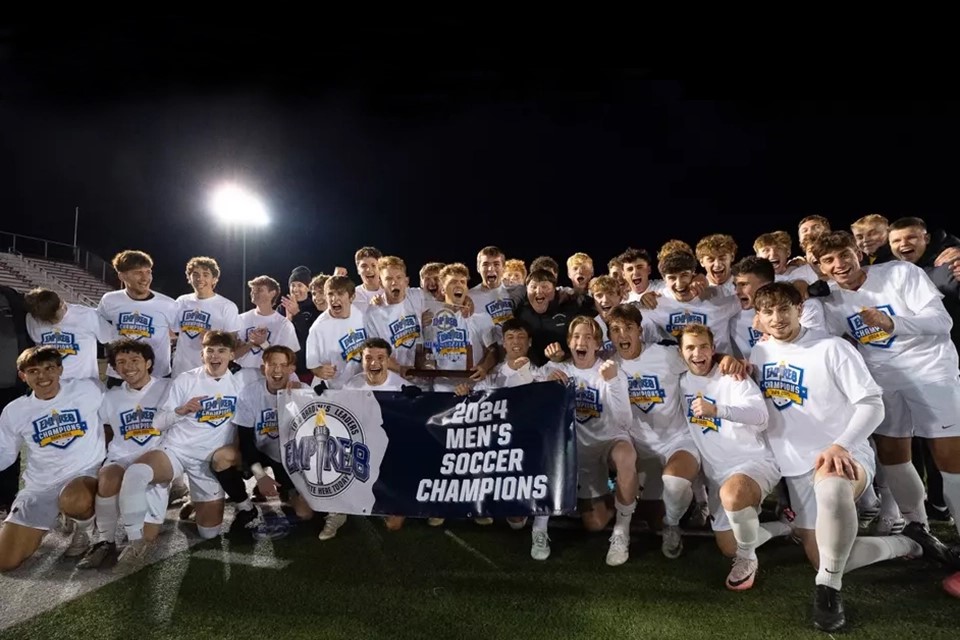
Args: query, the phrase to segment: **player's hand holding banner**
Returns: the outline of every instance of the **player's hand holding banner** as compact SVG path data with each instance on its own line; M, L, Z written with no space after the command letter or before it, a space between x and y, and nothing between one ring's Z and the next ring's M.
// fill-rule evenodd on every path
M446 393L424 393L414 397L397 392L325 391L320 397L308 388L279 392L279 438L286 468L297 490L315 511L368 515L372 514L454 518L553 515L572 512L575 508L576 477L573 389L553 383L543 383L476 393L466 398Z

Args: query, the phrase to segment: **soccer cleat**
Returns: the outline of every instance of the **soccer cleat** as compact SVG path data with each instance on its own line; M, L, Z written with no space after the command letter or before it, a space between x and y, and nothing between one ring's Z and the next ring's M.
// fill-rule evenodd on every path
M861 532L869 531L871 526L880 514L880 504L878 500L875 506L865 508L858 510L859 528Z
M488 526L493 524L494 520L490 517L478 517L474 518L474 522L478 525L483 526Z
M949 576L943 580L942 585L945 591L952 596L956 598L960 598L960 571Z
M551 551L549 542L550 540L546 531L533 530L532 534L531 557L536 560L545 560L549 558Z
M919 522L912 522L904 527L902 534L918 543L922 547L924 557L938 562L955 571L960 571L960 555L953 551L929 531L929 529Z
M813 620L815 628L822 631L829 632L837 631L843 627L846 622L841 593L837 590L825 585L816 585L815 589L813 611Z
M679 526L673 525L664 525L662 532L662 542L661 549L664 556L670 559L677 559L681 554L683 549L682 536Z
M731 590L738 591L748 590L753 586L756 573L758 569L758 560L755 558L752 559L736 556L733 561L733 566L726 580L726 587Z
M331 539L336 536L339 529L347 520L346 514L335 514L331 513L326 516L324 527L318 537L319 540L323 541Z
M951 526L954 525L954 519L947 507L936 506L927 499L925 502L925 510L929 521L933 521Z
M172 507L181 504L185 504L189 502L189 489L186 484L181 478L172 482L169 490L168 501L168 507Z
M902 517L892 518L888 516L881 516L874 521L870 531L870 535L877 536L886 536L897 535L901 533L906 525L905 521Z
M446 519L442 518L433 517L427 519L428 526L434 527L438 527L443 525Z
M195 521L195 508L191 501L188 500L184 503L179 512L179 519L182 521Z
M230 525L229 530L232 533L240 532L248 529L252 529L259 518L259 514L256 508L245 510L236 510L234 518Z
M69 536L74 533L75 525L74 520L68 517L62 512L58 514L57 531L65 536Z
M141 539L128 543L122 550L119 555L117 563L117 567L131 567L136 566L144 561L150 548L153 544L145 539Z
M100 541L90 548L77 564L77 569L88 569L109 568L113 566L117 563L118 557L117 547L116 542Z
M707 503L696 502L693 507L691 514L687 522L688 527L696 529L701 529L706 527L709 521L709 509Z
M523 517L518 520L514 518L507 518L507 522L511 529L515 530L519 530L523 529L526 525L528 521L528 517Z
M606 558L606 564L609 566L619 566L625 563L629 557L629 536L615 530L613 534L609 540L610 544Z
M63 556L70 558L84 556L90 547L90 537L88 531L81 527L75 525L73 528L73 534L70 542Z

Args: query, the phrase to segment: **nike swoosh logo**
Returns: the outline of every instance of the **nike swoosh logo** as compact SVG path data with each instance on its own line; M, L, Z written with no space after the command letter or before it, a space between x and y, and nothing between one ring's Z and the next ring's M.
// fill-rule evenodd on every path
M746 582L753 577L755 572L753 573L752 573L746 577L740 580L734 581L728 581L731 586L738 586L745 583Z
M951 425L947 425L941 426L941 429L947 429L952 427L956 425L952 424Z
M829 574L834 575L842 573L842 571L836 571L836 572L825 569L825 571Z

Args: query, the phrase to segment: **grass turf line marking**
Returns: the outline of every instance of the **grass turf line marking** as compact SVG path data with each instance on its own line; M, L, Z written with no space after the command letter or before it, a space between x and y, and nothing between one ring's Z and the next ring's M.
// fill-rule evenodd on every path
M250 566L256 568L262 568L280 570L291 564L291 560L283 560L264 555L248 554L217 550L212 550L208 549L191 553L189 557L194 558L222 562L227 565L237 564Z
M503 570L495 563L492 560L469 544L450 530L446 529L444 533L459 545L473 555L498 571L502 572Z

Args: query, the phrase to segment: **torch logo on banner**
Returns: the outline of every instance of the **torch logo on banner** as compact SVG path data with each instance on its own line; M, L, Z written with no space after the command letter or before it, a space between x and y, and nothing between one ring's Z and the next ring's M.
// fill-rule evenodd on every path
M285 461L289 473L301 473L310 495L322 498L332 497L344 491L355 479L365 483L370 477L370 451L365 441L362 425L356 416L346 407L331 402L321 401L304 406L294 417L293 425L294 437L284 444Z

